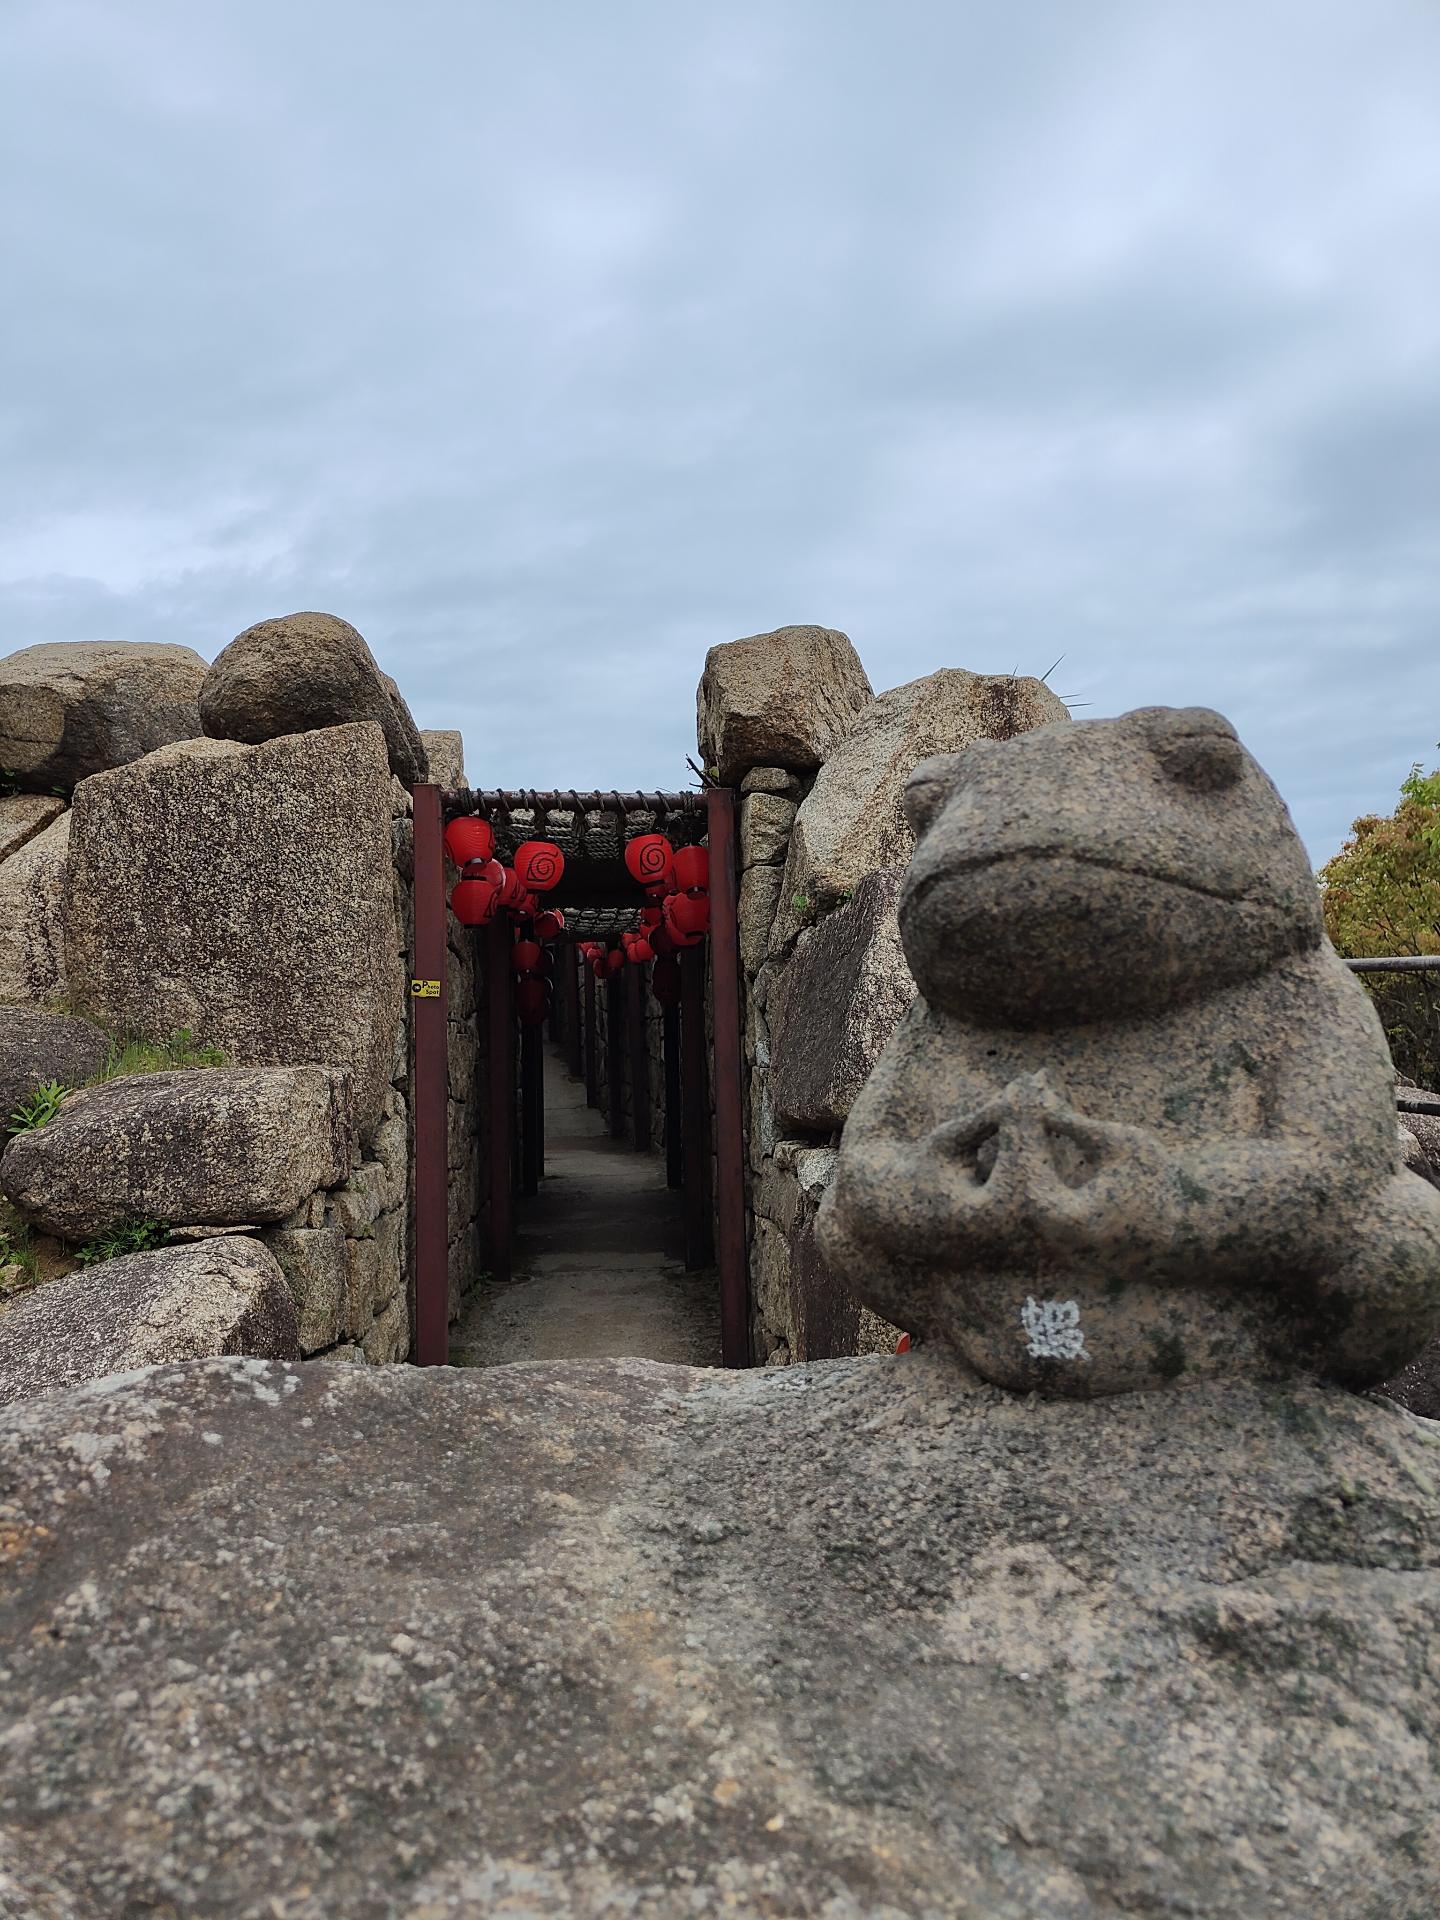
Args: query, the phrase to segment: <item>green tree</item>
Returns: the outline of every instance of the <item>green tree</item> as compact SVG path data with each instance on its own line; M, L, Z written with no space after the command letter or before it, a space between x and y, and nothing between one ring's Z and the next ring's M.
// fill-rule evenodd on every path
M1326 929L1338 952L1345 957L1440 954L1440 769L1425 775L1417 762L1402 785L1400 800L1392 816L1369 815L1358 819L1341 851L1320 870ZM1440 975L1427 973L1361 976L1376 1005L1398 1070L1423 1086L1440 1087Z

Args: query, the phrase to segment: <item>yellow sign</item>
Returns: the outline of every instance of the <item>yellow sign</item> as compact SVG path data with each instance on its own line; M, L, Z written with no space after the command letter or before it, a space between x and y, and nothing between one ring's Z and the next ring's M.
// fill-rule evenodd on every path
M441 984L439 980L432 980L412 979L410 988L411 997L431 999L440 997Z

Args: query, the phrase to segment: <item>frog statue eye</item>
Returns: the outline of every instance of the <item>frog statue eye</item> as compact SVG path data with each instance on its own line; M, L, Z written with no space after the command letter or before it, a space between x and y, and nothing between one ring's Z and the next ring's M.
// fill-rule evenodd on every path
M1177 731L1154 742L1154 751L1165 772L1179 784L1197 792L1214 793L1235 786L1243 773L1244 753L1239 741L1233 735L1216 731Z

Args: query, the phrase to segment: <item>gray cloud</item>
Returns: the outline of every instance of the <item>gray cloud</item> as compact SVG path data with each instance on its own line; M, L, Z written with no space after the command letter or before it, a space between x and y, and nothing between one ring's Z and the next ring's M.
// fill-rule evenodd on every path
M490 782L680 782L692 740L692 692L708 644L790 621L820 620L851 632L878 687L948 664L1040 670L1065 653L1054 683L1096 714L1169 700L1224 708L1276 777L1318 859L1440 739L1440 252L1440 122L1433 110L1440 16L1423 0L1185 8L1139 0L1033 5L728 4L724 9L428 4L34 0L7 13L0 165L5 259L0 648L101 635L185 641L209 656L255 618L320 605L356 622L427 725L463 725L472 775Z

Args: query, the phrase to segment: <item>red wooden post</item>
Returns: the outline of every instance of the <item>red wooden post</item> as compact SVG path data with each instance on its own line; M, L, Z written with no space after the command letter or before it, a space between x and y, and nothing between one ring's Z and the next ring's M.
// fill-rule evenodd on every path
M714 1256L710 1200L710 1126L708 1053L705 1026L705 949L703 945L680 952L680 1017L683 1197L687 1272L709 1267Z
M440 789L431 783L413 786L414 948L410 991L415 1053L414 1113L415 1237L414 1360L419 1366L448 1364L448 1166L447 1162L448 1054L447 910Z
M582 963L574 944L562 941L557 948L557 963L563 976L564 1037L568 1069L578 1079L582 1069L583 1034L581 1025L579 968Z
M710 936L716 1123L717 1256L721 1302L722 1361L726 1366L739 1367L751 1364L744 1180L743 1085L734 792L727 787L707 789L711 929Z
M494 1281L508 1281L511 1276L511 1241L513 1210L512 1163L515 1108L514 1021L512 1006L512 931L508 919L496 919L487 930L487 1030L489 1202L488 1267Z
M683 1151L679 1005L665 1005L663 1013L664 1083L664 1121L667 1185L669 1189L680 1189L683 1179Z
M597 997L597 982L592 968L586 963L583 978L583 1016L584 1022L583 1059L587 1106L594 1108L599 1106L598 1075Z
M637 1152L648 1152L651 1144L650 1138L651 1126L646 970L637 964L626 967L627 999L626 1014L629 1043L633 1143Z

